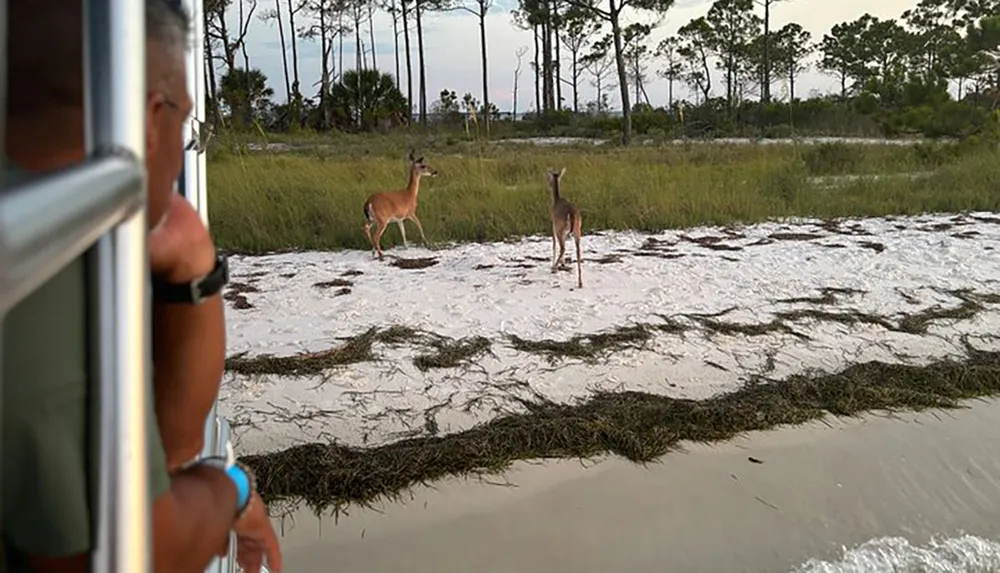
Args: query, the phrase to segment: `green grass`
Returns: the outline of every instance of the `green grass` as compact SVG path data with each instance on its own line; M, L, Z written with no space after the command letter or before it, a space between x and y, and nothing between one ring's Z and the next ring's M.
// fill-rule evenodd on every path
M401 137L350 137L305 139L297 149L280 153L235 151L231 137L216 143L209 160L210 209L214 234L222 248L245 253L295 249L368 248L362 229L364 199L373 191L402 189L407 179L406 153L412 145L441 176L423 181L419 212L430 242L493 241L548 231L549 193L544 180L545 169L567 167L563 194L582 209L585 230L632 229L647 231L711 224L751 223L776 217L811 216L823 218L1000 209L1000 160L994 147L979 145L916 144L907 146L827 144L821 145L748 145L660 144L629 148L585 145L559 148L512 144L487 144L451 139L418 141ZM931 177L858 180L827 189L809 179L818 175L900 173L933 170ZM397 229L390 229L382 240L384 248L400 243ZM413 227L408 238L419 237Z

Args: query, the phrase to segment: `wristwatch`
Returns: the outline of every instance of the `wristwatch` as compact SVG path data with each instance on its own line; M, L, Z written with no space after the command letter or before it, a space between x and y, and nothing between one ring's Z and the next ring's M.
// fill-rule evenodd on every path
M226 444L226 456L211 456L202 458L191 464L217 468L223 471L235 485L237 492L237 503L236 520L243 516L249 507L256 485L254 476L251 470L235 459L235 454L231 443Z
M185 283L172 283L155 276L152 277L151 281L154 298L164 302L188 304L200 304L206 299L218 294L229 281L228 260L220 255L216 260L215 266L211 272L201 278Z

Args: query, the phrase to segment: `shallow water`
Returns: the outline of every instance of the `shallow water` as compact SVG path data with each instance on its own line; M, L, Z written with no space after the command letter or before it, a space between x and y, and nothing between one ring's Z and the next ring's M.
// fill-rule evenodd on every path
M282 522L287 571L320 573L335 563L338 573L410 572L415 573L552 573L688 573L847 573L864 572L935 573L1000 571L1000 533L1000 401L972 401L968 409L842 419L750 434L716 446L692 445L643 468L614 457L593 465L571 460L516 464L508 474L489 483L451 478L416 490L398 503L380 504L371 509L351 508L348 516L316 518L305 508Z
M884 572L913 573L983 573L1000 571L1000 543L972 535L936 540L924 545L914 545L902 537L888 537L871 540L855 548L847 549L839 560L827 561L813 559L795 569L793 573L880 573Z

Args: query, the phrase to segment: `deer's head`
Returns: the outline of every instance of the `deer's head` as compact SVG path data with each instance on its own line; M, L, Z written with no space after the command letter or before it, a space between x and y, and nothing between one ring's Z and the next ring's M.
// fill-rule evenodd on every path
M411 163L411 170L415 171L420 176L436 177L438 175L438 171L424 162L424 158L423 156L416 158L413 150L411 150L409 156L409 160Z
M566 171L565 166L558 171L550 169L547 172L547 179L550 187L555 188L557 187Z

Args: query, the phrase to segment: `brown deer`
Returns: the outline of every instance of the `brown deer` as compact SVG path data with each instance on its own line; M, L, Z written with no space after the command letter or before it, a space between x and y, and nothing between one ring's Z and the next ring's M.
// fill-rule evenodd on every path
M560 171L549 170L547 175L553 202L550 212L553 232L553 255L552 272L555 273L560 268L564 268L565 239L571 232L574 236L577 256L578 278L578 287L582 289L582 256L581 251L582 217L576 206L560 196L562 178L566 170L564 166Z
M425 164L423 157L415 158L412 149L409 155L410 167L409 181L406 188L399 191L374 193L366 199L363 210L366 221L364 228L367 237L379 259L383 258L380 240L389 223L397 222L402 236L404 247L408 246L405 232L404 221L411 219L417 226L425 247L427 243L421 223L416 213L420 180L422 176L437 177L438 171ZM373 239L371 233L372 224L379 225Z

